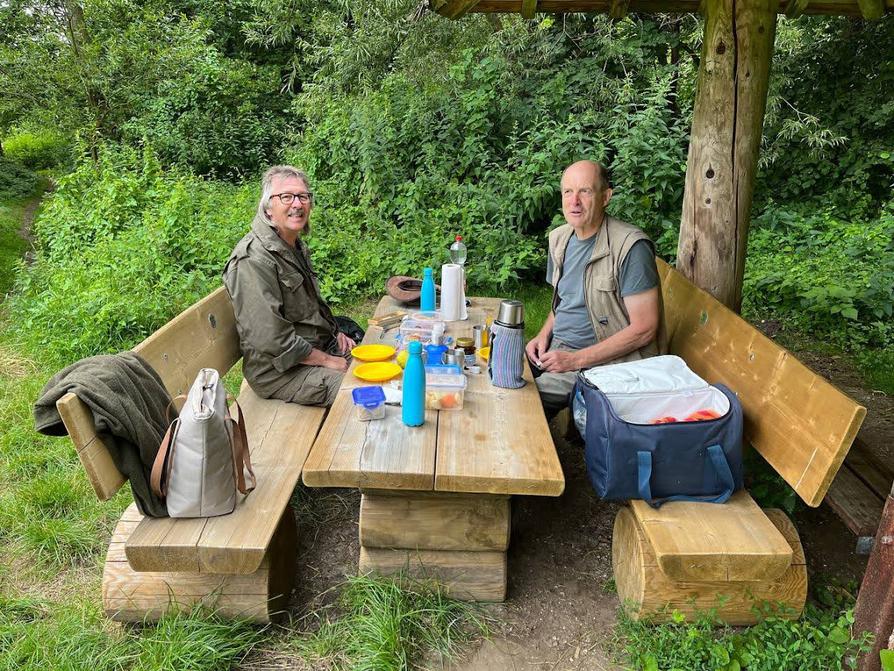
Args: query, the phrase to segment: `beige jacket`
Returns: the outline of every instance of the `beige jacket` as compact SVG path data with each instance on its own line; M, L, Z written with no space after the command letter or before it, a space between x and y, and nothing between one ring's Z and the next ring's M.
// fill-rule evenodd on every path
M620 293L619 275L621 265L635 242L645 239L651 241L643 231L634 226L607 215L598 232L592 254L586 266L583 280L585 284L585 301L597 340L601 341L629 326L630 320ZM549 252L553 266L552 284L554 288L552 306L554 312L559 302L557 287L562 274L565 251L569 240L574 231L570 225L564 224L549 233ZM664 342L663 309L659 304L659 330L656 339L648 345L606 363L615 363L642 359L659 354L663 350L660 345Z
M277 235L270 223L256 216L251 229L235 247L223 271L223 280L233 304L243 357L243 373L254 391L263 397L268 397L287 383L313 348L332 352L336 347L337 325L328 306L322 298L306 245L299 238L297 250L290 247Z

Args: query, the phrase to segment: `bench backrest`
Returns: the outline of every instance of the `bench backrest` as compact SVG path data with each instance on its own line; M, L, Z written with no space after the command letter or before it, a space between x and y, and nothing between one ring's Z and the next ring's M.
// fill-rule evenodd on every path
M669 353L682 357L693 371L711 383L724 383L737 393L744 410L746 439L793 488L807 504L814 507L820 504L854 440L867 410L800 362L789 352L765 336L743 319L667 264L659 260Z
M215 368L222 374L229 370L241 357L233 309L225 289L221 287L176 317L135 347L134 351L142 357L158 372L171 396L186 393L201 367ZM102 500L110 499L126 480L115 466L108 451L95 431L91 411L73 394L66 394L56 405L97 496Z

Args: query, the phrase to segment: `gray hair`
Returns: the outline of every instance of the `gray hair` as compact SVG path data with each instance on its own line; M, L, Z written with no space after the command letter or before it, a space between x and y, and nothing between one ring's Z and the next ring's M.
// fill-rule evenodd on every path
M275 179L282 178L293 177L300 180L304 183L306 188L310 191L310 184L306 173L293 166L287 165L277 165L268 169L263 176L261 182L261 195L257 209L257 217L270 223L270 219L267 215L266 210L270 208L271 204L272 190L272 184ZM307 225L303 232L304 236L310 234L310 222L308 218Z

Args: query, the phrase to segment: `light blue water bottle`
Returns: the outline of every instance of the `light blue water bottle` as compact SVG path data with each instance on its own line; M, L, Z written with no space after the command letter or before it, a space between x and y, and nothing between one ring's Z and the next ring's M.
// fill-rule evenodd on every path
M404 369L402 388L402 422L408 426L422 426L425 419L425 370L421 355L422 351L422 346L420 342L414 341L409 343L408 348L409 356Z
M421 291L421 310L424 312L432 312L436 310L436 299L435 286L432 273L432 268L425 266Z

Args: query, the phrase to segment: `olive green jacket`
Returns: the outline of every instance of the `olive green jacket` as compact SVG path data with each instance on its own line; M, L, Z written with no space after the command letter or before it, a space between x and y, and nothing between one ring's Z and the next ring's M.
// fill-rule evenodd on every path
M296 250L286 244L277 234L274 227L263 218L255 217L250 231L236 245L223 271L223 280L233 305L243 358L243 372L253 391L267 398L291 380L313 348L328 352L336 349L337 326L330 309L322 298L306 245L299 238Z

